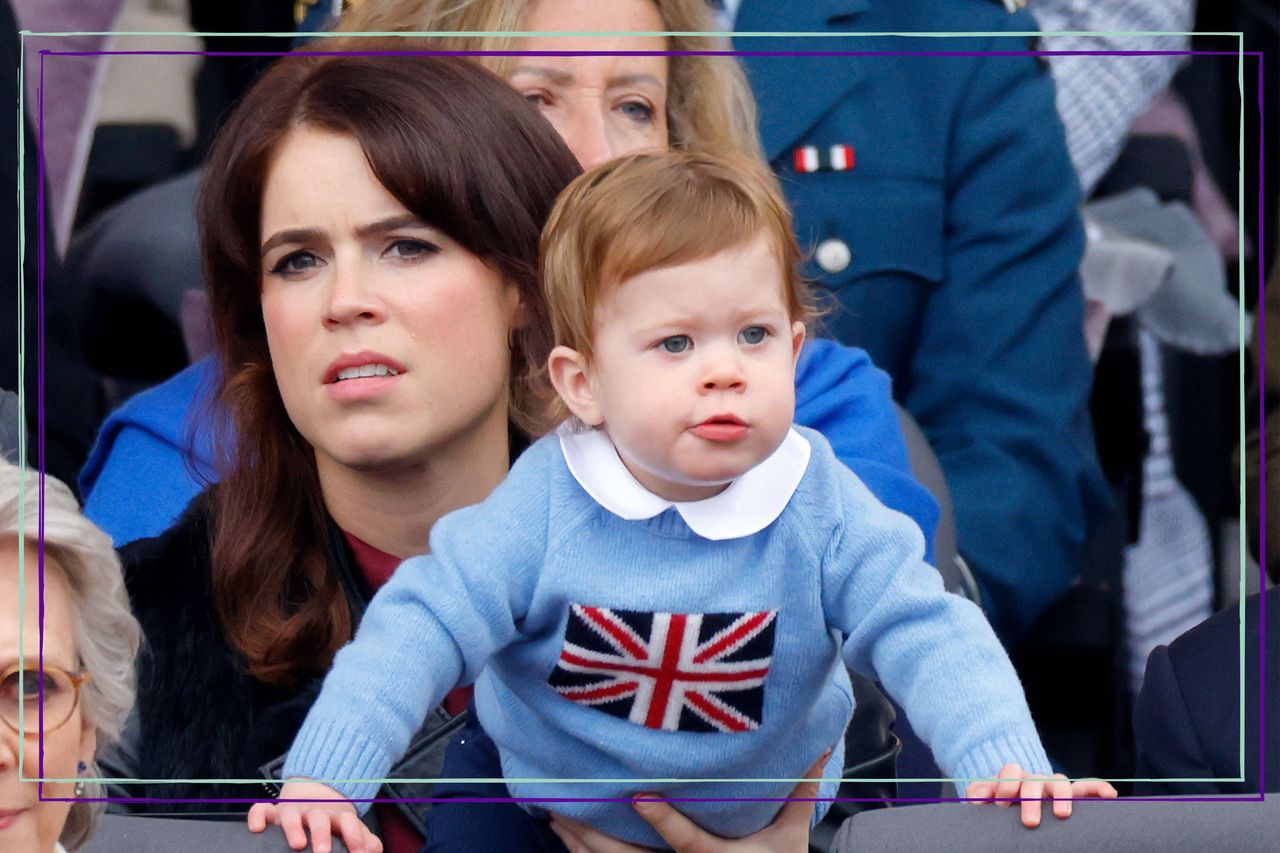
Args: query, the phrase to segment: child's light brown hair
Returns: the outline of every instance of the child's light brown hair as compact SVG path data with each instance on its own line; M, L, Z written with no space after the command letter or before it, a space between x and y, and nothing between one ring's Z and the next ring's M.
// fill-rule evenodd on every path
M559 196L541 236L540 255L543 283L555 344L569 346L591 361L594 312L606 288L616 286L643 272L699 260L747 243L763 232L770 242L783 274L781 285L791 321L807 322L816 315L810 288L799 273L801 253L793 233L791 215L774 176L763 163L753 159L674 151L631 155L605 164L575 179Z

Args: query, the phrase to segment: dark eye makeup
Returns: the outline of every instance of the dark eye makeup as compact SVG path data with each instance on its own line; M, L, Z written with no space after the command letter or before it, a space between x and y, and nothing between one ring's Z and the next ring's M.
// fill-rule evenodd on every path
M314 268L320 265L320 260L312 253L308 251L297 251L289 254L280 259L267 271L272 275L283 275L300 273L308 269Z

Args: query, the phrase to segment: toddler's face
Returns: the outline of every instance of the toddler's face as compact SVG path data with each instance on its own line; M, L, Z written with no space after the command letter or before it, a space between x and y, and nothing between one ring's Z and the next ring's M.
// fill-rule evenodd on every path
M696 500L711 496L767 457L781 444L794 416L794 366L805 334L803 323L791 321L784 298L782 269L763 233L747 243L695 262L645 272L606 290L596 311L594 360L584 371L594 409L574 413L606 430L630 472L649 490L670 500Z

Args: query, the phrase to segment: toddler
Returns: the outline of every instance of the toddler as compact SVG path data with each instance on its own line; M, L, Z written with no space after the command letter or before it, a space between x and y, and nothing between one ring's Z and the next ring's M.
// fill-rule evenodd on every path
M430 555L406 560L372 602L353 641L340 652L288 756L282 799L333 800L316 806L258 804L249 816L252 829L277 821L296 834L304 816L317 846L335 829L355 850L370 843L350 801L370 798L427 713L455 685L474 682L479 724L496 745L507 790L518 798L628 798L639 787L680 798L785 797L813 759L834 744L819 796L834 796L853 700L844 664L875 676L900 701L946 773L958 780L1052 774L1010 662L978 607L944 591L939 573L923 561L923 538L914 523L880 504L817 433L792 425L795 365L812 311L788 212L771 174L750 162L673 153L636 155L583 174L561 196L543 235L543 274L556 343L545 369L569 420L525 451L489 499L441 519L430 534ZM687 816L717 836L745 836L771 823L780 802L681 802ZM554 811L633 844L656 845L662 840L626 803L556 802ZM1043 783L1011 778L998 789L1004 795L1039 799ZM1071 796L1066 780L1050 783L1054 796ZM970 792L989 797L997 790L989 783Z

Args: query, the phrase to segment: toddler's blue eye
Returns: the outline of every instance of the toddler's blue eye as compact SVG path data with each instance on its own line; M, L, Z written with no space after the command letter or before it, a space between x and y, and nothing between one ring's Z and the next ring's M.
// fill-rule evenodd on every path
M738 336L739 341L744 344L753 345L761 343L768 336L768 330L762 326L749 326L741 331Z
M663 339L660 344L665 351L672 354L678 354L684 352L692 343L688 335L675 335Z

